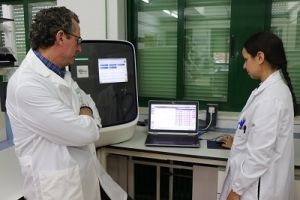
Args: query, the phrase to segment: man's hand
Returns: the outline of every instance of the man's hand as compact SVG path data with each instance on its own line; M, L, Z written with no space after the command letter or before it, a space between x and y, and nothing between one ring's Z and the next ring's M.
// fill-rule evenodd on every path
M236 194L233 190L231 190L227 198L227 200L240 200L240 195Z
M93 114L90 109L86 107L82 107L81 109L80 107L79 115L87 115L93 118L94 118Z

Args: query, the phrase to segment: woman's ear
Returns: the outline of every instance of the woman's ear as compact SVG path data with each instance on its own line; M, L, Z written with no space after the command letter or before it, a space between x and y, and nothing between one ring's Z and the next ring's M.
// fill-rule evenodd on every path
M263 52L260 51L258 52L256 57L257 57L258 64L262 64L264 62L265 58L265 56Z

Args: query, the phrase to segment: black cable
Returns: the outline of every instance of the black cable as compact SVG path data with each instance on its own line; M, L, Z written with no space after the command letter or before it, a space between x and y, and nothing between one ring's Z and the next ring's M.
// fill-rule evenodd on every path
M211 141L215 141L220 138L228 135L229 134L223 134L214 138L207 139L199 138L199 140L204 140Z

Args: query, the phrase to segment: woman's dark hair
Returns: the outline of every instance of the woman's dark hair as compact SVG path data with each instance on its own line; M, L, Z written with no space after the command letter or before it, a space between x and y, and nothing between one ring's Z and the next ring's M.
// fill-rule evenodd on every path
M286 83L289 88L292 95L293 102L294 108L294 116L298 115L297 114L297 103L295 93L293 92L293 88L289 74L287 70L287 63L286 56L282 40L276 35L270 32L268 32L262 31L264 32L260 32L253 35L244 43L244 47L249 54L253 57L255 57L259 51L263 52L267 61L271 66L272 68L277 70L281 70L282 73L286 81Z
M59 30L63 30L66 34L68 33L72 33L76 30L72 23L72 19L79 23L79 19L77 15L73 12L65 7L50 7L52 8L42 9L36 14L30 29L29 37L32 50L36 50L39 48L46 48L54 45L56 35Z

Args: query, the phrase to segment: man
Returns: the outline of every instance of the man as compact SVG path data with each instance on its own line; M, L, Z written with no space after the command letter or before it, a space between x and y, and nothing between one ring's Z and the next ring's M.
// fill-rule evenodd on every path
M39 199L48 200L52 199L59 200L98 200L102 199L127 200L127 193L117 185L105 171L99 163L96 156L94 142L99 139L99 130L101 126L101 120L93 100L81 90L71 77L70 73L64 70L66 66L73 64L76 53L81 51L80 41L81 43L79 20L77 15L65 7L53 7L48 9L44 9L37 13L30 29L30 37L31 48L21 65L8 82L6 106L14 137L15 151L21 165L22 172L25 177L24 188L24 199L33 200Z

